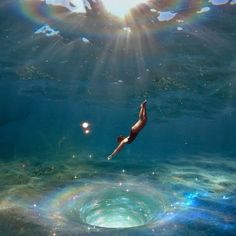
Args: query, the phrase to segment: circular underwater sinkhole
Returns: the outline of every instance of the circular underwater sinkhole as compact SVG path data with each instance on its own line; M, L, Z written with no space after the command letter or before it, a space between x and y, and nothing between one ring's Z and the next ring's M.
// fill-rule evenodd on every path
M97 185L75 190L74 195L60 207L60 214L67 222L81 224L85 224L97 227L110 228L128 228L146 225L156 221L158 217L164 212L164 205L160 198L150 192L143 189L137 188L137 186L133 186L128 188L121 187L101 186Z
M128 192L124 190L118 189L113 189L113 190L101 192L89 198L80 210L80 216L83 222L90 225L108 228L127 228L140 226L145 225L151 222L154 218L158 207L154 201L149 197L139 193L135 192Z

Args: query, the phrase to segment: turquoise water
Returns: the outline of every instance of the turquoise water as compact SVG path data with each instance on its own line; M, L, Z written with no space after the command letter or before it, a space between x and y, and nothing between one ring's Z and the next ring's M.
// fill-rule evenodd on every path
M235 90L236 62L236 10L235 1L147 1L132 10L132 17L120 18L112 7L109 14L99 3L87 2L87 14L80 1L57 6L51 1L4 1L0 5L0 168L0 235L193 235L236 235L236 165L235 156L236 94ZM127 146L110 162L106 158L116 147L116 137L121 134L128 135L130 127L137 120L140 103L147 98L148 123L132 144ZM82 126L85 121L89 124L87 129Z

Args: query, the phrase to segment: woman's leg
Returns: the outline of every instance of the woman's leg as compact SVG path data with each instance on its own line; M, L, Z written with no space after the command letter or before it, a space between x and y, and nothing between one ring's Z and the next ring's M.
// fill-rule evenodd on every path
M147 120L147 116L146 105L146 100L142 105L142 107L141 112L142 110L141 116L141 120Z
M139 119L142 120L144 107L143 108L143 104L141 104L141 106L139 114Z
M139 114L139 119L141 120L145 119L146 115L146 105L147 101L145 100L142 104L141 102L141 106Z
M140 111L139 114L139 120L133 125L131 129L132 129L133 132L138 132L142 129L145 124L147 120L146 104L146 99L141 105Z

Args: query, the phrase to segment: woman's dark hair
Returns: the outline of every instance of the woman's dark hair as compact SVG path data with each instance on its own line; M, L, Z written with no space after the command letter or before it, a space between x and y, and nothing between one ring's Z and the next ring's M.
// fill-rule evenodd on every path
M117 142L119 143L126 138L124 137L126 136L121 135L117 137Z

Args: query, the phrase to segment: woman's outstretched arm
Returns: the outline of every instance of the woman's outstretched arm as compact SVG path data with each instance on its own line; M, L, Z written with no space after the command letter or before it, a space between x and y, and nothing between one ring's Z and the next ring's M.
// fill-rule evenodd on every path
M117 147L113 152L113 153L106 158L109 160L110 160L123 148L128 141L128 138L126 138L122 140Z

